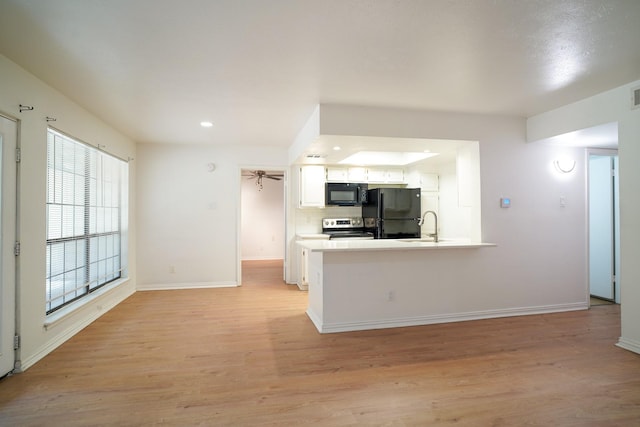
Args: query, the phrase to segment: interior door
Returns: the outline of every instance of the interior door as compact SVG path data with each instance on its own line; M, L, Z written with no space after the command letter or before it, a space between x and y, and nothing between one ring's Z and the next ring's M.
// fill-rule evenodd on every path
M15 262L14 247L16 239L16 160L15 155L17 136L17 123L0 115L0 251L0 306L2 310L0 316L0 377L13 370L15 355L13 341L15 333L15 309L16 305L15 292Z
M615 205L614 157L609 155L599 155L589 154L589 273L590 295L609 300L615 300L614 282L615 272Z

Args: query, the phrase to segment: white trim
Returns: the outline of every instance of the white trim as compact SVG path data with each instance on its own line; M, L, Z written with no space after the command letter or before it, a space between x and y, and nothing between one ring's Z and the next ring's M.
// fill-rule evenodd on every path
M615 345L626 350L636 353L640 354L640 342L630 339L622 337L620 337L618 343Z
M89 301L87 297L81 305L75 305L74 309L58 315L52 322L50 315L44 325L44 329L48 330L58 326L65 320L75 316L79 318L70 320L70 326L58 334L54 338L38 349L26 359L16 361L17 371L21 372L27 369L49 354L54 350L113 308L135 293L135 289L127 290L125 284L129 283L129 279L124 279L116 285L100 293L96 292ZM101 302L100 309L96 310L88 303L90 302L96 303L98 298L101 298ZM116 295L119 290L122 294L110 299L105 297Z
M129 277L125 277L110 283L69 304L58 310L46 316L44 324L46 330L54 326L68 317L74 314L86 306L92 303L97 299L107 295L113 292L130 281Z
M140 291L165 290L195 289L210 288L215 288L238 287L237 282L229 281L222 282L201 282L179 283L153 284L138 285L137 290Z
M240 164L238 167L238 194L236 214L236 274L238 282L235 286L242 286L242 261L249 260L263 260L283 259L283 279L286 283L286 273L290 255L288 242L289 242L288 212L289 198L288 190L289 172L289 167L276 165L270 166L251 164ZM242 170L255 170L257 169L269 172L282 172L283 176L283 197L284 203L283 218L285 234L284 241L284 252L281 257L277 258L270 257L266 258L242 258L242 251Z
M586 218L585 222L586 248L586 279L587 295L591 297L590 253L591 249L590 220L590 199L589 195L590 191L589 178L590 180L590 156L601 156L618 157L618 148L605 149L601 148L587 148L585 152L585 214ZM614 254L612 254L613 271L616 271L616 278L613 291L614 295L614 299L616 303L621 304L620 272L615 270L619 263L616 263L616 258L615 251L616 247L615 240L613 246ZM617 204L618 217L614 216L612 219L614 225L619 218L620 202L618 199ZM616 204L615 198L612 203ZM619 252L616 257L620 257ZM613 232L615 236L615 230Z
M402 318L376 320L355 322L333 323L323 323L317 315L308 309L307 314L320 333L329 333L402 327L454 322L495 318L541 314L570 311L585 310L589 308L589 302L576 303L520 308L491 310L474 312L445 314Z
M316 328L320 333L322 333L327 332L322 330L322 322L318 315L314 312L309 309L307 309L306 313Z

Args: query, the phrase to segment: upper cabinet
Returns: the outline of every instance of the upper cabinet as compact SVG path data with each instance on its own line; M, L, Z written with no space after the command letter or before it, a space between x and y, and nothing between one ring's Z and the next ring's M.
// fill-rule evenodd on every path
M321 165L300 166L300 180L299 203L299 207L325 207L325 167Z
M348 179L348 168L330 167L326 167L326 182L346 182Z
M383 183L404 184L406 183L403 169L389 168L375 168L353 167L348 167L330 166L326 168L326 180L329 182L350 182L373 183Z
M349 182L367 182L367 169L363 167L352 167L348 168L348 175L347 177Z
M368 183L392 183L405 184L404 169L389 168L368 168L367 171Z
M367 178L367 172L366 168L362 167L336 167L330 166L326 168L326 178L327 182L366 182Z
M419 173L419 186L422 191L435 192L439 191L439 178L438 174L430 173Z

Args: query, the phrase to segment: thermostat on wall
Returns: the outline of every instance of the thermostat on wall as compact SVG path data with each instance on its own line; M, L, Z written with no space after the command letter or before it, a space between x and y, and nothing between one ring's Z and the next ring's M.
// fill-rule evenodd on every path
M510 198L501 198L500 200L500 204L501 208L508 208L511 206L511 202Z

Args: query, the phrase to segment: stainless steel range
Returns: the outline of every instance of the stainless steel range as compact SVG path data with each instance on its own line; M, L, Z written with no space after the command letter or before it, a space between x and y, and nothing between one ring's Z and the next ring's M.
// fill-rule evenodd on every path
M373 233L365 231L363 217L352 217L350 218L325 218L322 220L323 234L328 234L331 239L349 239L354 240L373 239L374 237Z

